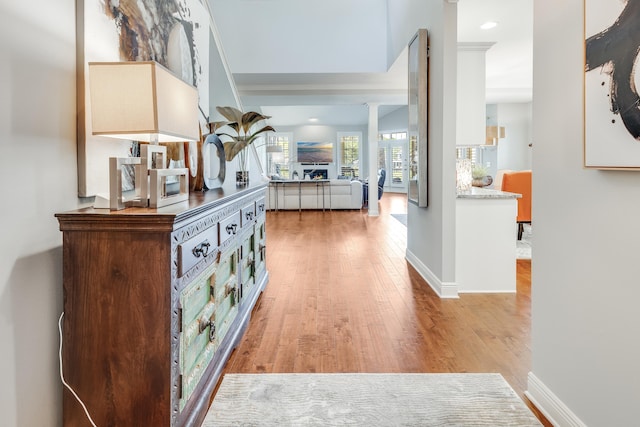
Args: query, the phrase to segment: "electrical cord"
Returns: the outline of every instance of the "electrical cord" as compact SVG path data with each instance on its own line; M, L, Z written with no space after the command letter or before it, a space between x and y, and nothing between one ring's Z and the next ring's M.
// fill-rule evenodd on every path
M81 405L88 419L93 427L97 427L95 423L91 417L84 403L69 384L65 380L63 374L62 351L63 340L62 331L62 319L64 315L64 312L62 312L59 319L58 323L60 340L59 349L59 359L60 377L62 382L66 387L73 395L76 399Z

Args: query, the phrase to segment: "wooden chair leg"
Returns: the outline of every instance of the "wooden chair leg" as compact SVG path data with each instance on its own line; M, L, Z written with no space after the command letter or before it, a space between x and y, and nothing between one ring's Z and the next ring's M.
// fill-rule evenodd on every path
M522 238L523 233L524 229L523 223L518 223L518 233L517 240L521 240Z

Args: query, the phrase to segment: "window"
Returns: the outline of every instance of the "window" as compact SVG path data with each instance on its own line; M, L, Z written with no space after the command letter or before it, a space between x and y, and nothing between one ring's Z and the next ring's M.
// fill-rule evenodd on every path
M457 147L456 150L456 158L459 159L470 159L472 164L475 164L477 160L477 151L475 147Z
M379 134L379 136L378 140L381 141L402 140L406 140L407 138L407 132L394 132L390 133L385 133Z
M360 175L360 143L362 138L360 132L342 132L338 134L339 165L340 175L349 176L353 178L358 178Z
M290 146L292 138L292 133L273 133L268 136L267 147L273 146L282 147L282 152L267 152L267 160L269 175L278 175L283 178L290 178L289 161L290 163Z

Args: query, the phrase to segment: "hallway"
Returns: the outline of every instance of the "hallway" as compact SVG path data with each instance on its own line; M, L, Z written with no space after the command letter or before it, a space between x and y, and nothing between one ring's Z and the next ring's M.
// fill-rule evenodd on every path
M440 299L404 259L406 246L406 227L389 214L406 212L406 195L386 193L380 203L380 217L369 217L366 211L280 211L267 213L267 260L270 280L254 311L249 328L226 366L225 373L364 372L499 372L522 398L527 386L527 375L530 369L530 260L518 260L517 270L518 294L466 294L457 299Z

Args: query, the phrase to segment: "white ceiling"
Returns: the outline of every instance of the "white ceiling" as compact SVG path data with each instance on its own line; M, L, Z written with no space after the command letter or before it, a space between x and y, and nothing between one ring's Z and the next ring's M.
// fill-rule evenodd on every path
M386 73L315 73L293 74L273 73L267 74L253 73L233 74L245 109L261 108L264 114L272 116L270 123L275 127L315 124L320 125L366 125L368 120L367 102L375 102L380 104L379 112L380 118L402 105L406 105L407 93L406 51L404 51ZM508 102L527 102L531 100L532 84L532 30L533 0L458 0L458 41L463 42L496 42L487 53L486 83L487 82L487 103ZM480 25L487 21L496 21L498 26L490 30L480 30ZM311 117L317 118L318 122L309 122Z

